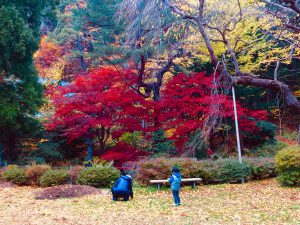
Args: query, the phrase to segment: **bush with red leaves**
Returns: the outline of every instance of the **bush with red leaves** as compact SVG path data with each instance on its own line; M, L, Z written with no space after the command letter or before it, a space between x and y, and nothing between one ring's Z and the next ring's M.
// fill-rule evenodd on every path
M150 152L140 150L135 148L128 144L122 142L118 142L117 145L112 148L104 153L101 157L103 159L109 161L113 160L115 162L114 165L116 167L119 169L121 169L123 164L129 161L137 161L150 155Z

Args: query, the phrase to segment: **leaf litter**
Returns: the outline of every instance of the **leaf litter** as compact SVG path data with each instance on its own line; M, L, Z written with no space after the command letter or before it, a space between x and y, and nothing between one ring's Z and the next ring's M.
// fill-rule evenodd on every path
M180 193L183 205L178 207L174 206L170 190L164 191L154 191L144 188L138 188L134 190L134 199L128 202L112 202L111 195L106 189L101 193L75 198L66 198L51 200L36 200L33 194L44 189L39 188L25 187L5 188L0 188L0 218L5 218L4 220L0 220L0 224L19 224L26 225L37 224L50 225L61 224L84 225L93 224L110 225L147 224L151 225L155 224L170 224L175 225L180 224L185 225L189 224L193 225L206 224L283 224L300 225L300 188L284 188L279 186L274 178L269 180L259 181L242 184L210 185L200 186L195 189L184 187Z

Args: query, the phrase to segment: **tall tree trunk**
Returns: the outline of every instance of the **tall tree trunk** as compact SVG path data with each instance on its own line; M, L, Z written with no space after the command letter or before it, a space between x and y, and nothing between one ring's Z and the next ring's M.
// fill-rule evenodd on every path
M87 155L85 159L86 162L89 162L84 165L87 167L91 167L92 165L91 160L93 160L94 144L93 138L89 137L88 137L86 141L87 147Z
M8 136L6 144L7 150L7 159L8 163L12 163L12 162L17 160L18 158L18 152L16 150L16 138L14 134L12 134Z
M214 143L215 143L215 135L212 133L210 133L209 138L209 142L208 140L209 144L209 150L212 150L215 154L216 147Z
M87 146L87 155L85 159L85 161L89 161L93 159L94 145L93 135L91 130L90 129L86 138L86 142L85 142ZM90 162L89 164L85 165L87 166L91 166Z
M0 167L4 166L3 165L3 146L0 142Z
M100 144L100 150L102 154L104 153L105 149L105 128L103 127L101 127L100 132L101 141Z
M244 155L244 144L241 130L239 129L240 144L241 150L241 154Z
M105 126L100 126L102 127L96 130L97 138L99 142L100 148L100 154L103 154L105 151L105 146L108 139L111 133L110 134L110 129L108 128L103 127Z

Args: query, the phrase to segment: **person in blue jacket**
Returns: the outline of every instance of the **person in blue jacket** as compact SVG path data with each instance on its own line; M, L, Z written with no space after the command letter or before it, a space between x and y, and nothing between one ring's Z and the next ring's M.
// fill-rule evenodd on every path
M132 177L129 175L125 175L125 172L123 171L120 173L122 174L116 181L111 189L113 197L113 200L116 201L121 197L123 198L123 201L127 201L129 200L129 196L130 196L132 200L133 196L132 185Z
M181 180L181 175L180 171L178 167L174 166L172 169L172 173L169 179L169 184L170 182L172 192L174 199L175 205L177 206L181 205L181 201L179 196Z

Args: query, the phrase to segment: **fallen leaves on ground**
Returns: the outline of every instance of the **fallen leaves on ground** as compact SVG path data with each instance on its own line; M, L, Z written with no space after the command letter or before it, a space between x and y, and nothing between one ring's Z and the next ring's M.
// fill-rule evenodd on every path
M128 224L170 224L174 225L181 224L278 224L300 224L300 188L284 188L279 186L274 179L256 182L251 182L244 184L229 184L200 186L193 190L188 187L183 188L180 194L183 205L178 207L173 206L173 201L170 191L155 191L143 188L134 190L134 199L128 202L112 202L110 192L70 199L40 200L34 199L34 192L41 190L28 187L6 188L0 188L0 218L5 218L5 220L0 220L0 224L41 224L45 225L62 224L80 224L84 225L93 224L99 224L103 225L110 224L117 225Z

